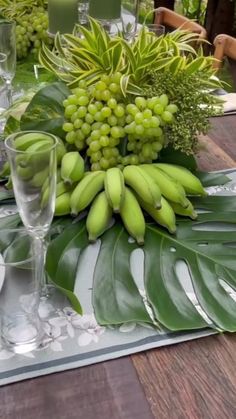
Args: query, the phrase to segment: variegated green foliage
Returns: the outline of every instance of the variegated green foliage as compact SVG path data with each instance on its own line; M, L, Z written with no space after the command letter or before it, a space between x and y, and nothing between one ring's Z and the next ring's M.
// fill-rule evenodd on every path
M141 94L140 85L148 84L149 69L154 68L161 71L170 71L174 75L181 70L189 74L199 72L210 76L215 73L212 67L213 57L204 57L201 45L196 51L192 45L199 45L199 39L197 35L186 31L175 31L164 36L157 37L143 26L132 44L123 38L122 33L118 33L117 37L111 37L97 21L90 17L90 29L77 25L73 34L61 35L57 33L53 52L45 44L40 53L39 59L42 65L56 74L72 88L76 87L79 81L85 79L90 85L99 80L102 74L111 74L118 71L122 73L121 86L123 93Z

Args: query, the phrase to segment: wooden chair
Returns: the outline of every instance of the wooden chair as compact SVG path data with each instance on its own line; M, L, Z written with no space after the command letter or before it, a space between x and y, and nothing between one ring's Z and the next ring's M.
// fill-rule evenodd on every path
M204 27L193 21L167 8L163 7L160 7L156 9L155 8L154 23L164 25L171 29L175 29L180 28L184 30L188 30L195 33L199 34L199 38L204 39L208 38L207 37L207 33Z
M218 61L213 62L213 67L216 69L220 69L222 65L224 57L228 57L232 59L232 60L236 60L236 38L234 38L228 35L224 34L220 34L215 37L215 38L213 43L215 48L214 51L214 56Z

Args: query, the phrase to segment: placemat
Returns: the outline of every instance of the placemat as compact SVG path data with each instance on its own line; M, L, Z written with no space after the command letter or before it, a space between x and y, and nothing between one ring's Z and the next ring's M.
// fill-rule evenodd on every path
M0 345L0 385L4 385L9 383L92 364L112 359L150 349L207 336L214 333L210 328L191 332L175 333L167 332L145 324L128 323L115 327L102 327L98 325L94 316L91 302L92 282L93 271L99 247L99 242L88 247L81 259L78 269L75 290L82 304L84 312L83 317L77 314L62 295L58 293L58 298L54 305L47 302L41 302L39 312L43 321L44 337L39 349L23 355L17 355L8 351ZM228 170L224 172L233 180L225 186L207 188L210 194L230 195L236 192L236 171ZM140 256L138 249L131 266L133 275L145 303L145 296L140 267ZM5 206L0 208L0 216L5 216L16 209L12 206ZM187 280L185 290L188 294L190 299L194 301L193 290L189 284ZM25 296L22 300L22 304L27 306L30 296ZM183 276L187 274L183 271ZM231 297L236 299L236 295Z

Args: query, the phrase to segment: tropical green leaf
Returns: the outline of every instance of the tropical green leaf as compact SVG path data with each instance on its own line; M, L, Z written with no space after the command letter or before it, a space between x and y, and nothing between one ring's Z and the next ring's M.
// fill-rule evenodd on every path
M75 223L64 229L64 231L49 244L46 260L46 271L50 279L70 300L72 305L77 312L82 313L82 308L78 299L73 292L76 278L76 274L78 266L79 257L82 251L88 244L88 240L84 221L83 222Z
M59 136L59 137L63 138L65 134L62 128L64 120L64 112L63 101L67 98L70 93L70 91L64 83L60 82L55 82L48 86L44 87L37 92L29 104L25 112L22 117L20 126L22 130L37 130L46 131Z
M236 289L236 266L235 262L236 246L230 246L230 242L235 243L235 226L236 218L235 214L225 213L207 214L200 214L198 220L194 222L185 220L178 223L177 236L173 237L152 226L148 227L144 245L145 259L145 279L147 295L158 321L171 330L179 330L200 328L208 326L213 328L231 331L236 331L236 303L222 285L221 280L223 279L225 283ZM177 264L180 260L184 263L190 275L192 285L197 303L212 322L208 324L200 314L184 289L180 276L177 272ZM234 225L234 229L229 232L228 228L229 224ZM220 223L220 229L215 230L215 224ZM208 224L212 224L212 228L209 232Z
M136 246L128 241L128 235L121 224L117 223L104 234L94 273L93 294L93 304L97 321L102 325L113 324L118 324L131 321L142 322L152 322L146 310L140 294L132 276L130 269L130 255Z
M206 172L202 172L198 170L195 173L196 175L201 181L204 186L205 187L212 186L223 185L227 183L231 180L228 176L223 173Z
M169 163L178 164L187 168L193 171L197 169L197 163L195 157L192 155L188 155L179 150L175 150L172 146L166 146L168 147L162 149L158 159L158 161L163 162Z

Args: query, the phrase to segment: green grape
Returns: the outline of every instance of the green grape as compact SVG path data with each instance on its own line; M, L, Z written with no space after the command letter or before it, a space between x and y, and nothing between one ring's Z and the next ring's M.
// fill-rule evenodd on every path
M177 112L178 110L178 109L177 105L173 104L169 104L165 109L165 111L168 111L173 114Z
M143 121L144 117L142 112L137 112L134 119L136 124L141 124Z
M110 142L110 140L108 136L107 135L103 135L101 136L99 141L101 146L104 147L105 147L109 146Z
M164 110L164 106L162 104L158 103L154 106L153 110L156 115L162 115L162 114Z
M91 171L98 171L102 168L101 167L100 163L96 162L95 162L93 163L92 163L91 167Z
M125 121L128 125L129 124L134 121L134 117L130 114L128 114L125 119Z
M135 104L140 110L144 110L146 108L147 104L145 98L141 97L136 97L135 100Z
M102 125L100 129L100 133L103 135L106 135L110 133L110 126L106 123L102 124Z
M68 133L72 131L73 131L74 127L75 126L71 123L67 122L63 124L63 130Z
M97 111L100 111L103 107L103 103L100 101L96 101L95 104L96 108L97 106Z
M70 131L72 132L67 133L66 137L66 141L70 144L73 144L74 143L76 138L76 134L75 131Z
M160 121L158 117L152 116L150 120L150 124L151 128L155 128L159 126L160 125Z
M109 85L111 81L110 77L107 75L105 74L101 76L101 81L105 83L107 85Z
M102 82L101 80L97 82L95 86L95 88L99 91L105 91L103 90L107 89L107 85L103 80Z
M102 108L101 112L103 117L106 118L110 116L111 116L111 114L112 112L110 107L106 106Z
M84 106L88 105L89 101L89 100L88 96L81 96L79 97L78 98L78 103L80 106Z
M80 151L84 149L84 142L76 139L74 145L75 143L76 148Z
M101 169L106 170L110 167L109 160L104 157L101 157L100 162L99 161Z
M84 135L89 135L89 134L91 131L91 126L87 123L86 122L82 124L81 129L81 130Z
M110 133L112 137L116 139L119 138L120 138L120 131L119 127L115 126L114 125L111 129Z
M93 141L99 140L100 136L100 130L96 129L97 130L93 130L91 133L91 137Z
M144 129L143 125L139 124L137 125L136 125L135 129L135 133L138 135L143 135L144 133Z
M125 110L123 106L119 104L118 104L114 110L114 113L116 117L123 117L125 114Z
M98 111L94 116L95 121L100 122L104 121L105 118L103 114L102 115L102 111Z
M88 112L85 116L85 122L86 122L91 125L94 121L94 119L93 115L92 115L89 113Z
M152 116L152 111L151 110L147 108L147 109L144 110L142 114L143 114L143 118L146 119L150 119Z
M67 107L66 105L65 112L65 116L68 118L72 116L74 112L75 113L77 110L77 109L76 105L68 105Z
M168 96L166 94L162 94L159 98L159 103L163 105L165 107L168 105L169 101Z
M139 157L137 155L133 154L128 157L130 157L130 161L129 159L131 165L138 165L139 163Z
M111 98L111 92L107 89L101 92L101 99L106 102L108 102Z
M110 126L113 127L117 125L117 120L116 116L112 115L109 117L108 117L107 121Z
M93 152L97 152L99 149L100 151L101 145L99 141L92 141L89 146L90 150Z
M110 147L106 147L102 149L102 153L105 159L108 159L112 157L111 147L110 149Z
M109 160L109 166L112 167L116 166L117 162L117 159L116 158L112 156Z
M92 162L99 162L102 156L102 154L100 150L99 150L95 152L94 151L91 155L91 158L90 158Z
M111 109L115 109L117 105L117 102L115 98L112 98L108 100L107 104Z
M111 76L111 82L119 84L120 82L120 78L121 80L122 74L119 72L117 72Z
M94 104L89 104L88 107L88 112L92 115L94 116L97 112L98 110L97 106Z
M142 123L143 127L146 128L150 128L151 126L151 120L149 119L144 119Z
M120 86L117 84L113 82L113 84L112 82L109 86L109 90L113 93L116 93L120 91Z
M84 106L80 106L77 111L77 113L79 117L80 118L84 118L87 113L87 108Z
M79 118L78 118L74 121L74 125L73 123L75 129L78 129L82 127L83 122L84 121Z
M168 111L164 111L162 114L162 116L161 116L163 121L169 123L171 123L173 120L173 115L172 113Z

